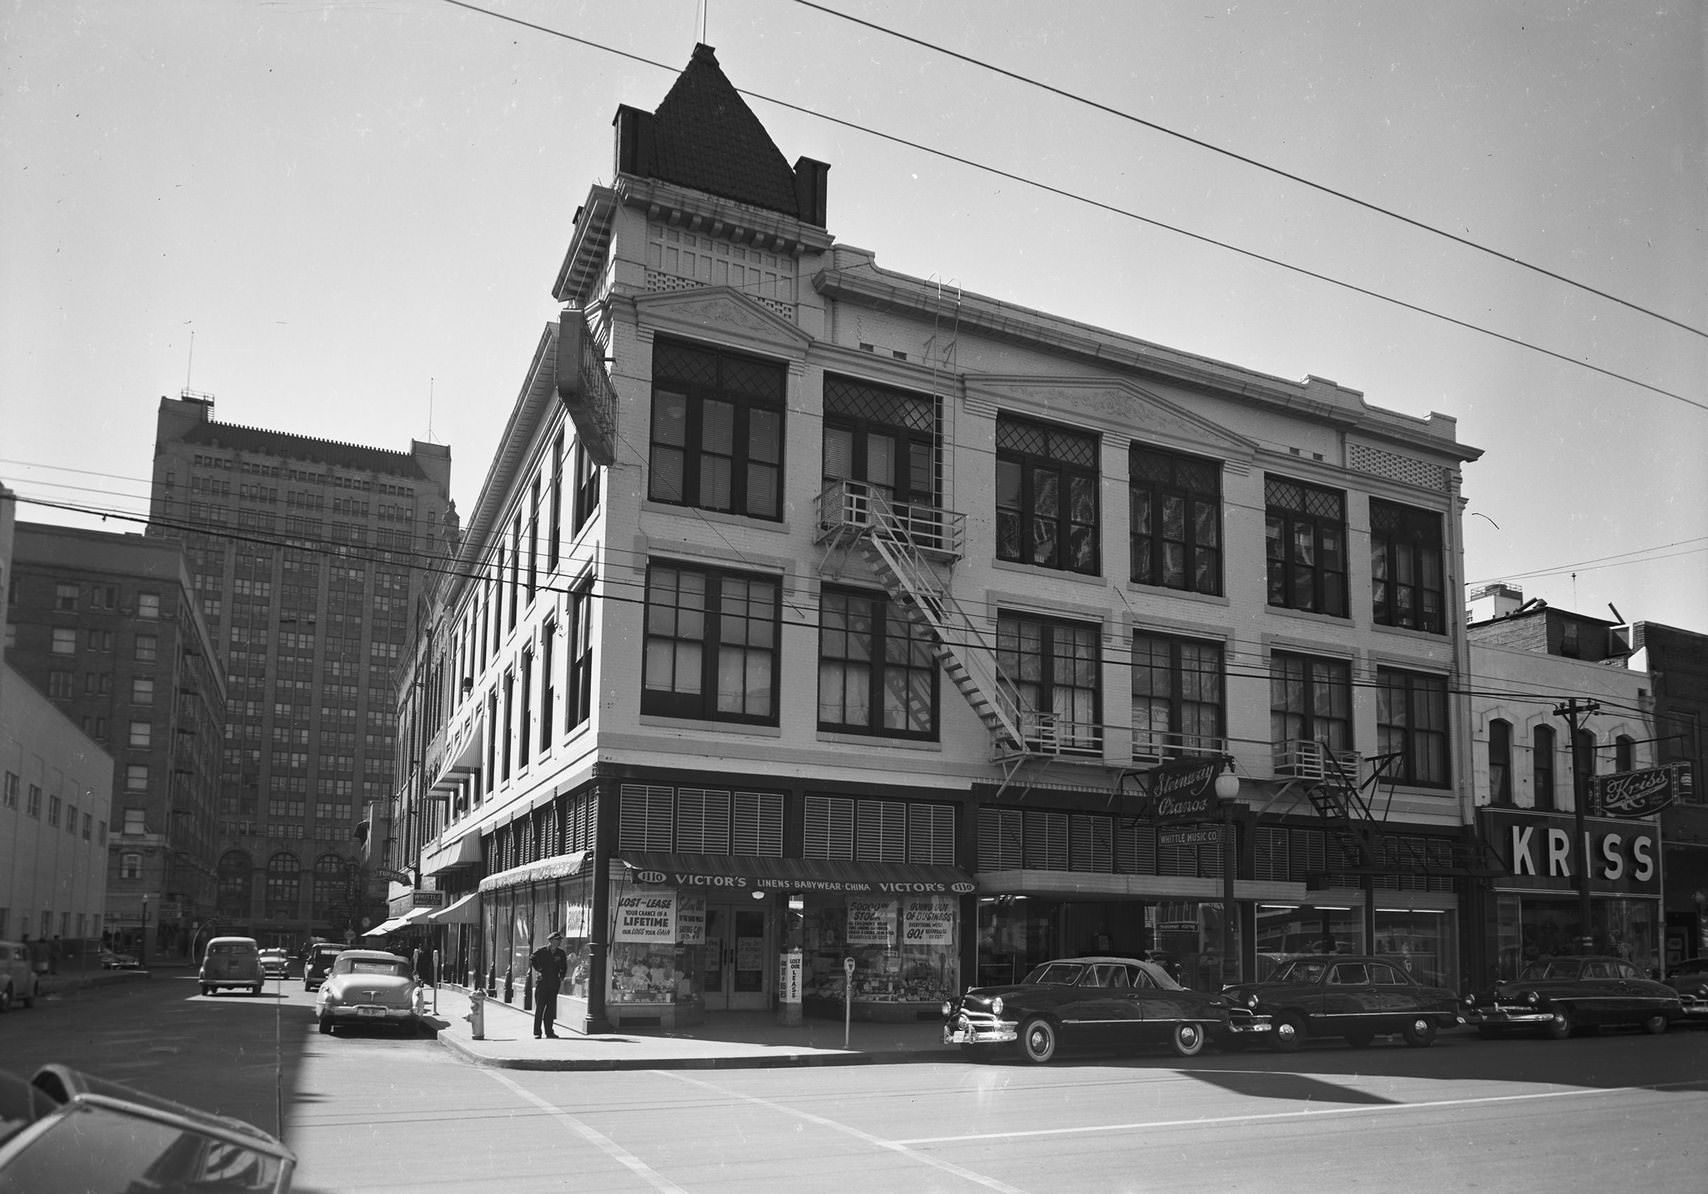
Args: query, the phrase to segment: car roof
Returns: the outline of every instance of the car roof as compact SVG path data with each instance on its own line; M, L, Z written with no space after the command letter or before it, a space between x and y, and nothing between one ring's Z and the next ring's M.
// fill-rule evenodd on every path
M339 951L341 957L346 955L356 960L384 960L394 962L404 962L408 960L392 952L380 950L348 949Z
M218 944L247 944L252 946L257 944L254 938L242 936L220 936L209 939L208 945Z

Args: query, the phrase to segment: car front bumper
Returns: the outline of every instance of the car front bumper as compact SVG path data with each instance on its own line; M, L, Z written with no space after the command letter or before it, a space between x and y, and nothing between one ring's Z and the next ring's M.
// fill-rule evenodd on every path
M945 1023L943 1029L943 1044L948 1045L978 1045L1011 1043L1017 1041L1019 1036L1017 1021L1004 1020L987 1014L960 1012L951 1016Z
M1273 1032L1273 1020L1268 1014L1252 1014L1248 1013L1243 1015L1235 1014L1223 1025L1217 1030L1237 1038L1244 1038L1262 1036Z
M1512 1006L1465 1007L1460 1014L1464 1023L1478 1027L1501 1028L1540 1028L1555 1021L1555 1014L1551 1009L1525 1004Z

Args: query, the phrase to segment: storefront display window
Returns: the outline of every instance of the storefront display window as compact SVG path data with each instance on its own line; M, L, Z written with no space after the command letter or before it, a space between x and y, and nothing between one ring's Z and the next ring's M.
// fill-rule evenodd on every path
M1578 901L1574 898L1538 898L1502 896L1497 903L1497 938L1502 944L1517 939L1519 956L1514 959L1510 947L1501 949L1497 961L1499 979L1514 978L1523 965L1541 958L1579 953L1578 939L1582 936ZM1659 913L1657 901L1651 899L1601 897L1591 901L1592 943L1589 952L1620 957L1647 971L1658 968Z
M704 1010L701 983L706 965L706 898L657 887L637 887L613 881L611 896L613 922L606 1002L614 1017L632 1020L649 1015L664 1016L663 1008L671 1008L669 1018L673 1024L693 1022Z
M1383 909L1379 907L1376 912L1374 953L1394 961L1419 982L1459 990L1458 971L1457 924L1455 915L1447 911Z
M844 959L854 958L852 997L853 1005L937 1004L959 990L958 940L958 901L947 895L876 895L818 896L808 893L803 900L802 940L804 953L803 1002L820 1014L842 1010L846 987Z
M1362 909L1343 906L1321 907L1259 904L1257 909L1256 964L1255 980L1264 982L1282 961L1299 955L1337 953L1364 954Z

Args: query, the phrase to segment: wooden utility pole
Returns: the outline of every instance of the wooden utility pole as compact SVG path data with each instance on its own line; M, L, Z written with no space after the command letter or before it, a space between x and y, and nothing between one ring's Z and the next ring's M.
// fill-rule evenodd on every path
M1586 819L1586 804L1588 793L1586 765L1580 740L1580 718L1585 718L1599 711L1599 703L1572 697L1563 705L1555 706L1554 715L1565 719L1569 728L1572 769L1576 864L1574 871L1580 925L1579 952L1587 954L1593 950L1594 942L1591 913L1590 884L1590 857Z

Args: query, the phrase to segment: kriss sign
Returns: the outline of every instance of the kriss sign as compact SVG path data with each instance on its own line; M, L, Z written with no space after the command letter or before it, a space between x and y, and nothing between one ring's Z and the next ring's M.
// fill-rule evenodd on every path
M1597 815L1625 819L1639 819L1654 815L1691 790L1693 778L1691 764L1680 762L1658 768L1589 777L1589 809Z
M1574 831L1570 817L1502 813L1486 814L1491 830L1487 838L1501 850L1511 873L1513 886L1571 889L1575 883L1579 854L1573 845ZM1660 849L1657 832L1651 827L1603 821L1587 823L1585 835L1589 862L1588 875L1593 890L1605 893L1658 894Z

